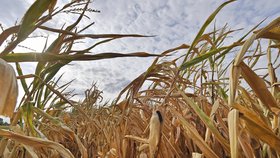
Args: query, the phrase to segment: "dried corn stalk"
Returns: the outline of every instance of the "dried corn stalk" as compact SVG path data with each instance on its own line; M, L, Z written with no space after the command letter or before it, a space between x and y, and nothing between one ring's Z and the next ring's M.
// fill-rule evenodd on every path
M7 64L8 63L1 59L0 60L0 76L1 74L0 83L0 115L4 115L7 116L12 117L16 104L17 97L18 93L18 88L17 84L16 77L14 70L11 65Z

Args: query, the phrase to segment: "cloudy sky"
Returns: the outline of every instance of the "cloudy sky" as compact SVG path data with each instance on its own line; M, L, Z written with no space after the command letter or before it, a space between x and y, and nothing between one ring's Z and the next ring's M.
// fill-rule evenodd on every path
M91 20L96 23L88 31L88 33L124 33L122 34L134 33L148 35L156 35L156 37L150 38L130 38L115 41L97 48L93 52L127 52L144 51L154 53L158 53L163 51L180 45L184 43L189 44L192 40L201 26L209 15L224 1L222 0L96 0L91 4L91 8L102 11L100 13L90 14ZM145 70L152 62L153 58L124 58L120 59L106 60L97 61L73 63L63 68L60 73L64 73L63 81L68 81L75 79L70 88L76 89L76 93L80 94L94 82L96 82L100 89L104 91L105 98L113 98L126 85ZM235 34L233 39L237 39L245 32L249 30L263 19L267 18L264 25L280 15L280 5L279 0L239 0L225 7L216 18L216 23L219 28L227 23L233 29L245 28L243 30ZM5 28L12 26L21 19L23 14L34 0L0 0L0 23ZM37 39L29 43L21 44L41 52L45 39ZM29 62L23 65L25 73L33 73L34 67ZM66 16L62 20L60 19L56 24L61 24L71 19ZM18 48L17 51L30 51L23 48ZM63 3L67 0L58 0L59 4Z

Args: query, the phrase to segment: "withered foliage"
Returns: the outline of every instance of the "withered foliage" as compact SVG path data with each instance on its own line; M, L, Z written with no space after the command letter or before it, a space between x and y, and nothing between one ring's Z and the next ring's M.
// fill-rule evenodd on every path
M0 36L1 45L11 34L17 34L1 54L1 58L9 62L38 61L35 74L27 75L22 73L20 65L16 62L18 77L26 93L12 117L11 125L0 127L0 156L5 157L79 157L87 158L96 157L112 158L117 157L121 158L125 157L130 158L160 157L164 158L193 157L197 158L204 157L231 157L235 158L244 157L279 157L280 149L280 125L279 121L280 107L280 92L278 79L280 70L279 55L280 18L276 19L263 28L254 27L249 32L239 39L226 46L224 44L237 30L231 30L226 26L218 30L214 27L213 31L209 33L204 32L223 7L234 1L226 1L212 13L200 29L192 43L186 44L167 50L159 55L141 52L129 54L113 53L107 53L96 55L87 54L91 49L100 44L122 37L143 37L139 35L96 35L80 34L76 29L79 20L64 29L49 28L41 25L59 12L79 13L79 19L83 17L85 12L95 10L87 8L89 1L73 1L56 12L55 6L56 1L37 0L25 15L34 13L34 5L46 5L32 18L24 18L21 25L4 30ZM124 88L113 103L101 105L102 93L95 85L85 92L85 98L81 101L72 100L72 93L67 93L65 89L69 84L58 86L58 81L53 79L60 68L74 60L92 60L126 56L155 56L156 58L149 68ZM19 43L29 36L35 29L42 29L59 33L59 37L44 52L35 54L31 53L10 53ZM99 42L86 49L73 51L72 46L80 38L107 38L103 41ZM29 85L25 82L25 78L34 78L33 82ZM48 10L49 14L41 17L43 13ZM77 5L77 9L70 8ZM229 59L234 54L235 58Z

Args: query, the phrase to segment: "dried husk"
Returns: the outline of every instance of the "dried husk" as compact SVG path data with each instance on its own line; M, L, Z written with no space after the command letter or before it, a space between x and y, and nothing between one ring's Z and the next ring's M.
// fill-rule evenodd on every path
M10 65L5 61L1 59L0 60L0 73L1 77L0 82L0 115L9 116L7 117L12 117L16 104L18 93L18 89L15 71L14 70L12 66Z

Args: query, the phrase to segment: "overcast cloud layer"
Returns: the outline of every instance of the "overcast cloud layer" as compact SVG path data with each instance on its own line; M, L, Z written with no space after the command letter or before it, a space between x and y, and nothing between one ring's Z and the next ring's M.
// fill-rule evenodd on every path
M126 52L145 51L153 53L158 53L173 47L179 46L184 43L189 44L197 32L208 16L224 1L210 0L116 0L95 0L90 7L102 11L92 15L91 20L95 21L95 25L90 28L89 33L135 33L149 35L157 35L156 37L150 38L141 38L139 39L131 38L119 40L104 45L95 50L97 52ZM63 68L59 73L64 73L63 81L68 81L75 79L71 88L74 88L79 95L95 81L100 89L104 91L106 98L112 98L131 81L145 70L152 63L152 58L124 58L120 59L73 63ZM268 18L264 24L268 23L275 18L280 15L280 5L279 0L240 0L225 7L216 18L217 27L221 27L227 23L233 29L246 28L234 37L239 38L241 34L247 31L265 18ZM20 21L21 17L28 7L35 0L0 0L0 22L6 28L13 25L16 20ZM33 69L29 66L35 64L25 64L25 73L32 73ZM39 45L30 47L40 51L43 45ZM66 21L70 19L65 18Z

